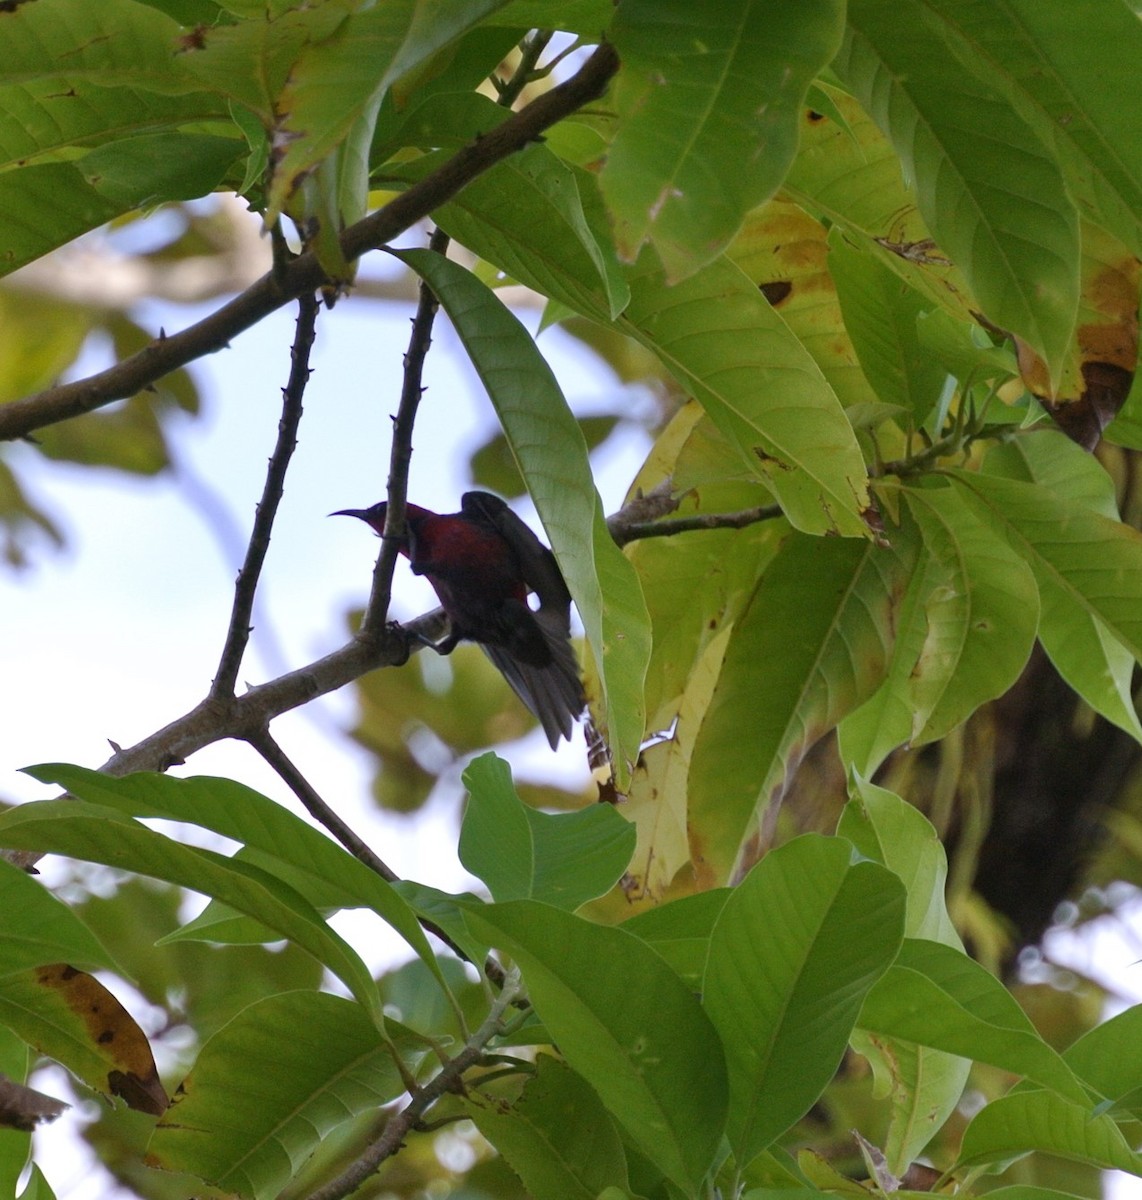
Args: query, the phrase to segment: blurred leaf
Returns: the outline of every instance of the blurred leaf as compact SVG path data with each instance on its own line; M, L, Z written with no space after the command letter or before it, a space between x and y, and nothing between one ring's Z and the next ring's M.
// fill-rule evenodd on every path
M713 1162L725 1120L726 1098L722 1051L717 1034L689 989L652 949L621 929L594 925L546 905L524 900L469 910L468 919L474 931L511 955L520 964L532 1002L569 1065L593 1087L610 1113L639 1148L677 1185L689 1193L695 1189Z
M95 322L95 315L82 307L5 287L0 289L0 382L0 403L11 401L36 392L51 385L72 366Z
M847 840L806 834L770 852L729 895L712 931L702 994L704 1007L721 1035L726 1052L730 1086L729 1140L738 1163L744 1166L802 1116L817 1099L837 1070L866 992L892 962L903 935L905 896L899 880L877 863L853 859L853 847Z
M634 847L635 830L611 805L598 803L574 813L548 814L530 809L521 802L512 785L511 770L505 761L490 753L473 760L462 775L469 797L460 834L459 852L462 865L488 885L495 900L533 899L571 911L608 890L625 870Z

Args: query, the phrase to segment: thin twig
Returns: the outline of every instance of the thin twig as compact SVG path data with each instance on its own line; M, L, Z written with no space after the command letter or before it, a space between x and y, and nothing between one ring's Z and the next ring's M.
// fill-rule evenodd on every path
M274 770L291 789L309 813L337 839L345 849L389 883L397 882L399 877L348 825L324 800L276 742L266 728L248 736L246 740Z
M671 536L688 532L721 529L740 529L756 523L774 519L783 515L779 505L773 504L751 508L728 513L715 513L697 514L661 520L631 520L624 517L625 509L607 519L608 529L618 546L623 546L634 540Z
M319 304L315 294L299 296L295 336L291 349L291 372L285 388L276 444L270 459L261 499L257 506L244 562L238 574L229 625L218 668L209 694L213 698L232 697L241 663L249 640L252 615L259 578L269 546L273 525L284 490L285 475L296 445L305 388L310 375L309 358L314 341Z
M492 1003L487 1017L458 1054L447 1062L440 1071L412 1097L406 1107L389 1119L378 1139L348 1168L337 1178L310 1194L308 1200L341 1200L355 1191L377 1170L384 1161L398 1152L409 1133L419 1127L426 1112L439 1099L458 1085L465 1071L480 1061L485 1046L499 1031L502 1018L520 990L519 971L513 970L508 974L501 991Z
M272 272L207 317L176 334L157 339L141 351L106 370L0 407L0 440L23 438L37 429L135 395L170 372L198 358L225 348L234 337L298 296L316 291L326 280L314 254L308 253ZM343 251L350 261L389 242L456 195L467 184L489 168L540 137L548 127L602 95L620 63L611 45L601 44L573 77L541 95L506 121L482 133L429 176L415 184L374 213L347 229L340 238Z

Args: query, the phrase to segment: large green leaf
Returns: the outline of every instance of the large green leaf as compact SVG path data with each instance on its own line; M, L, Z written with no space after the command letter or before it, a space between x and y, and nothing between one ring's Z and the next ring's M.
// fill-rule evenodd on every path
M71 908L58 899L40 882L7 861L0 860L0 911L6 915L0 930L0 975L6 975L44 964L66 962L76 966L114 968L114 962L92 932Z
M549 814L525 806L514 789L509 764L490 752L473 760L462 775L469 797L460 834L459 853L462 865L487 884L495 900L534 899L571 911L608 891L624 872L634 848L636 830L609 804L595 804L573 813Z
M1038 623L1039 607L1035 578L1026 563L991 525L980 520L952 489L940 488L907 488L903 494L923 536L925 552L937 560L945 575L926 599L927 637L909 679L909 697L914 714L910 740L916 744L938 739L963 722L980 705L1004 693L1022 672L1033 646Z
M533 145L493 167L468 184L453 201L434 212L434 218L449 234L518 281L578 311L606 322L614 318L626 305L630 292L618 266L607 228L601 221L588 222L579 183L593 188L593 178L566 165L545 145ZM421 179L442 162L445 152L425 155L400 169L401 178ZM499 117L507 115L503 108L474 95Z
M1142 613L1137 600L1142 591L1142 533L1108 518L1042 484L959 470L947 472L976 509L994 528L1003 532L1035 572L1043 603L1042 625L1053 645L1072 627L1096 620L1138 660L1142 662ZM1059 655L1067 664L1066 653Z
M676 380L701 403L716 425L740 454L748 469L774 492L793 525L808 532L864 535L868 532L861 515L868 505L865 465L856 438L839 402L817 364L746 275L726 258L718 258L683 282L671 286L646 253L630 275L631 301L621 321L625 329L656 353Z
M214 777L179 778L153 773L140 773L117 778L83 768L56 763L32 768L27 772L42 782L57 783L81 799L111 807L131 817L159 817L191 823L239 842L264 857L247 859L271 875L278 861L290 869L282 874L289 886L323 907L351 908L368 906L396 930L438 976L439 966L417 918L388 882L317 829L267 797L235 781Z
M890 548L844 539L824 539L791 534L766 571L752 599L735 624L712 700L704 718L690 765L689 835L698 878L719 884L732 878L745 842L769 806L779 798L791 773L810 746L871 694L881 682L893 641L896 603L906 581L914 548L903 542Z
M1114 1105L1114 1110L1132 1115L1135 1120L1142 1119L1142 1064L1136 1051L1142 1040L1142 1005L1136 1004L1085 1033L1064 1052L1064 1059L1075 1073Z
M35 3L17 5L4 15L4 56L0 79L3 84L24 84L56 77L83 86L72 99L83 104L85 86L140 88L146 92L174 95L200 90L201 85L188 68L186 56L177 54L180 26L168 16L132 0L105 0L93 5L80 0L39 0Z
M1142 26L1129 5L1103 1L1084 4L1044 4L1034 0L927 0L927 12L938 14L951 46L970 70L981 71L1010 97L1024 117L1034 124L1041 138L1058 151L1070 188L1082 210L1104 225L1138 254L1142 254L1142 122L1137 104L1125 102L1142 50Z
M908 175L915 183L918 208L934 237L964 273L990 321L1019 335L1044 357L1056 378L1074 329L1079 289L1079 240L1077 216L1052 153L1000 92L961 64L927 16L921 0L851 0L845 41L835 65L892 140Z
M1039 632L1041 642L1062 676L1088 704L1112 722L1142 741L1142 731L1132 698L1133 654L1111 633L1101 618L1083 606L1073 603L1066 591L1058 586L1051 571L1044 569L1037 571L1043 601ZM985 457L985 473L1039 484L1072 505L1080 505L1116 523L1119 519L1113 481L1097 459L1058 431L1043 430L996 447Z
M835 1074L867 991L893 961L904 932L905 894L899 879L879 864L854 858L852 844L844 839L805 834L769 853L730 894L712 931L702 1001L725 1045L730 1087L729 1140L738 1164L745 1166L808 1110Z
M647 944L619 928L594 925L565 912L531 901L517 901L470 910L467 917L475 932L512 956L520 964L532 1003L569 1065L593 1087L608 1110L638 1148L688 1195L693 1195L712 1164L725 1122L727 1098L723 1052L717 1033L688 987Z
M1058 1053L1041 1038L1014 998L997 979L965 954L949 946L929 941L907 938L897 961L867 995L859 1020L861 1029L942 1050L1007 1069L1080 1104L1087 1100L1085 1089Z
M905 936L939 941L958 950L963 948L944 903L948 860L934 827L920 811L892 793L856 777L849 787L853 797L843 812L837 833L850 839L864 856L883 863L901 879L906 889ZM899 1039L855 1030L850 1044L871 1062L879 1094L889 1097L892 1116L882 1145L890 1173L901 1176L957 1107L972 1065L969 1058Z
M520 1098L507 1109L500 1100L482 1101L471 1093L464 1107L482 1134L506 1159L520 1177L533 1200L595 1200L607 1188L621 1188L625 1196L628 1186L625 1150L614 1123L590 1085L558 1060L544 1054L537 1056L535 1075L528 1081Z
M333 1128L357 1114L381 1107L404 1091L401 1075L366 1012L351 1000L319 992L293 991L266 997L245 1008L206 1042L167 1113L153 1131L147 1156L162 1169L188 1172L228 1192L260 1198L276 1196Z
M1120 1170L1142 1176L1142 1155L1133 1151L1122 1130L1106 1115L1094 1115L1089 1107L1046 1090L1021 1090L993 1101L977 1113L965 1130L960 1149L959 1166L1003 1165L1034 1151L1091 1164L1105 1170Z
M835 54L843 23L843 5L836 0L806 0L794 6L775 0L710 0L698 7L686 0L625 0L617 14L611 34L623 64L613 95L620 120L602 172L601 184L615 219L617 241L624 256L633 261L645 241L651 240L672 282L686 277L716 256L733 236L748 210L768 199L777 189L796 151L798 112L811 79Z
M881 402L896 405L909 414L914 428L922 425L939 397L947 375L941 364L921 347L916 320L931 304L865 248L858 248L835 227L830 233L828 267L836 286L847 330L865 374Z
M711 931L731 893L731 889L715 888L650 907L623 922L623 928L649 944L697 991L701 990Z
M430 251L414 250L399 253L428 282L449 315L489 395L576 602L605 685L606 721L619 787L625 786L643 734L643 682L650 651L649 620L637 576L610 536L591 474L584 439L551 371L526 330L493 293L462 267Z
M62 854L157 878L215 897L297 943L330 969L371 1014L379 1029L385 1023L375 984L367 967L348 943L325 925L318 913L299 894L269 874L250 865L204 849L187 847L129 818L109 806L68 799L25 804L0 815L0 845Z

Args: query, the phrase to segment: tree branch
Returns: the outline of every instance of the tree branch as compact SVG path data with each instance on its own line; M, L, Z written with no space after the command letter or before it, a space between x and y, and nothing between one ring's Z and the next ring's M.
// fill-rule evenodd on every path
M283 404L276 445L270 459L261 499L257 506L244 562L237 577L230 621L219 664L210 692L212 698L232 697L251 629L251 620L259 578L269 546L274 521L284 490L285 476L296 444L305 388L310 374L309 357L314 342L319 301L313 292L300 297L295 337L291 350L291 369L288 382L283 391Z
M198 358L225 348L234 337L298 296L316 291L326 279L314 255L306 252L276 274L272 272L206 318L176 334L158 339L145 349L110 368L84 379L61 385L0 407L0 440L25 437L37 429L129 397L150 386L166 374ZM526 108L465 146L440 168L343 233L340 244L350 261L387 243L452 198L471 180L539 137L548 127L601 95L620 64L614 48L604 42L573 77L536 98Z

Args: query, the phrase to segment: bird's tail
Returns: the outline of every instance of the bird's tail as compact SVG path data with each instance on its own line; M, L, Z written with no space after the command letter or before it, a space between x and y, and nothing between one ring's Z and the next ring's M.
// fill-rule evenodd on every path
M541 610L533 614L551 651L551 661L541 667L522 661L505 648L481 643L482 648L524 704L538 719L552 748L556 748L561 737L570 740L574 725L585 708L586 700L579 672L579 665L568 637L566 620L557 612Z

